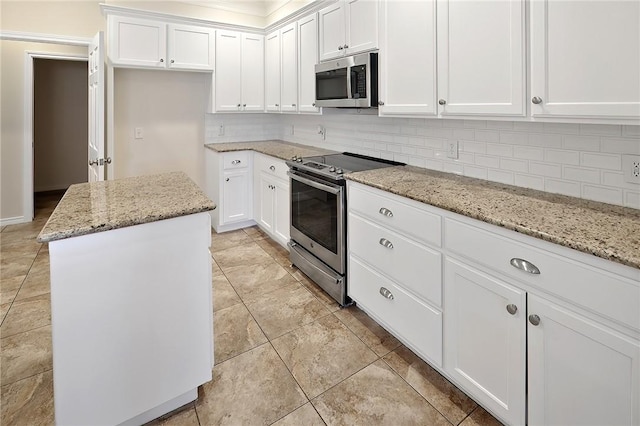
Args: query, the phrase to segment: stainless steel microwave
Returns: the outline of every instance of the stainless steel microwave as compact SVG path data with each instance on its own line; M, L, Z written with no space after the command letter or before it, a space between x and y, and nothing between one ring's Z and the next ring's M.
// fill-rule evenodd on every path
M328 61L315 65L316 94L316 106L324 107L366 108L378 106L378 53L371 52Z

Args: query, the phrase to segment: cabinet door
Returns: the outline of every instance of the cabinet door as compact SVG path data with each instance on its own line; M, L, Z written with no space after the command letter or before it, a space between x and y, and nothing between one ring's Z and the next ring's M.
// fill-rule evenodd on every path
M435 0L412 2L400 2L384 1L381 6L381 49L379 54L380 62L380 100L384 103L379 108L379 115L413 115L428 116L437 114L436 101L436 5Z
M274 210L274 223L273 232L275 239L282 245L285 247L290 238L290 186L286 183L282 181L278 181L275 185Z
M251 34L242 34L242 106L244 111L264 111L264 36Z
M223 187L223 202L222 206L223 224L251 219L251 213L250 173L247 169L224 172L224 179L222 183Z
M640 397L640 342L629 338L536 296L528 295L528 313L539 317L538 326L528 322L528 366L529 425L632 425L640 423L639 405Z
M523 116L525 112L525 47L524 0L466 1L438 0L438 98L447 102L439 107L441 115L471 114L489 114Z
M266 232L273 234L274 224L274 217L275 187L274 182L263 174L260 175L259 198L258 216L256 219Z
M509 424L525 424L526 330L526 293L492 277L449 258L446 262L445 271L444 323L445 343L445 370L472 396ZM513 315L507 309L508 305L512 309Z
M213 70L214 62L215 31L209 28L185 25L168 24L168 67L174 69L205 70Z
M280 65L281 61L280 40L280 31L275 31L265 37L265 102L267 111L280 111L281 81L281 70Z
M216 35L216 56L215 97L216 111L240 111L241 107L241 86L242 82L241 75L241 40L242 34L237 32L217 30Z
M300 112L310 112L314 113L320 111L315 105L316 96L315 85L315 66L318 61L318 30L316 13L309 16L298 21L298 106Z
M343 56L344 54L344 46L346 43L345 20L345 9L343 0L338 1L338 2L319 11L319 26L320 38L319 42L320 60L322 61ZM370 22L369 25L376 25L378 22Z
M540 102L531 104L532 116L578 116L640 118L640 59L640 2L619 0L603 1L561 1L537 0L531 2L531 97L540 97Z
M378 1L364 0L345 0L346 36L346 42L345 55L350 55L367 50L377 49L378 45ZM424 21L421 25L425 25Z
M281 90L282 112L297 112L297 94L298 88L297 73L297 27L295 22L281 29L281 63L282 67L281 78Z
M144 19L114 16L109 16L109 40L108 47L109 57L114 66L123 65L141 67L166 68L166 24L162 22Z

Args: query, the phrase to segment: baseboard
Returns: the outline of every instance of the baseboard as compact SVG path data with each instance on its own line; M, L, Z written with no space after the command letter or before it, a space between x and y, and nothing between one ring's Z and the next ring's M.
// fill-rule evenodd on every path
M256 223L253 219L244 221L233 223L227 225L223 225L216 227L212 225L212 228L218 233L222 233L236 230L249 227L256 225Z
M28 222L30 222L30 220L25 220L25 216L18 216L20 217L16 217L6 218L0 219L0 226L5 226L23 223Z

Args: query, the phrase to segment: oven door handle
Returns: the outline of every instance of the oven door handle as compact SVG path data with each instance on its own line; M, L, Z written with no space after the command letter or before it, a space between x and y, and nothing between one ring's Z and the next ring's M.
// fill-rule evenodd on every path
M337 194L341 193L343 189L341 186L337 186L329 185L317 182L313 180L305 178L299 175L293 173L289 171L287 174L291 179L295 180L320 190L328 192L332 194Z

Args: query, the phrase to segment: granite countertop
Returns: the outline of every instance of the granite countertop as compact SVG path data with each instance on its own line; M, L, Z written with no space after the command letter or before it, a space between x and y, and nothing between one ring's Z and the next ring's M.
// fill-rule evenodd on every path
M304 157L329 154L336 152L328 150L305 145L298 144L277 140L269 140L265 141L245 142L208 144L204 146L217 152L226 152L247 150L251 150L284 160L290 160L293 156Z
M37 238L37 242L48 242L147 223L212 210L217 207L184 172L173 172L162 174L71 185L52 214Z
M409 166L398 166L387 168L351 173L344 176L348 179L489 223L629 266L640 269L640 210L564 196Z

